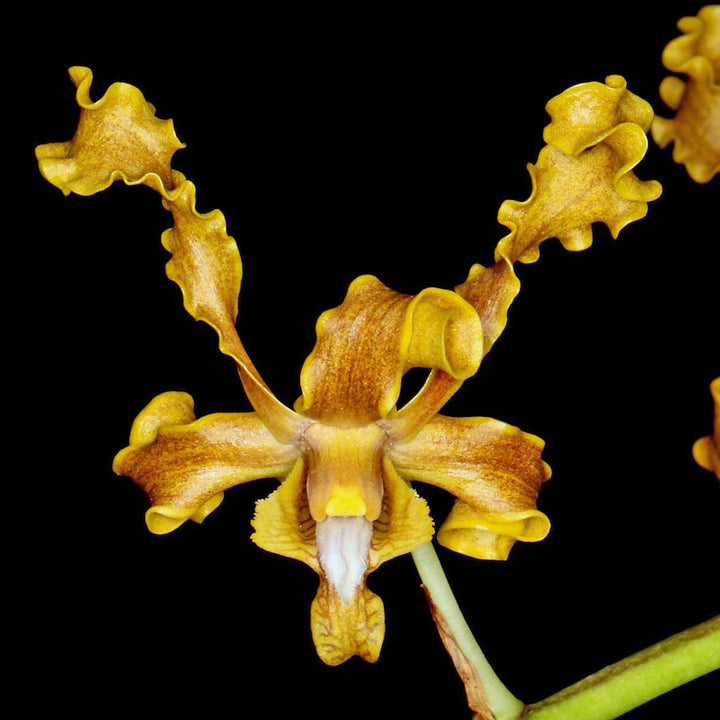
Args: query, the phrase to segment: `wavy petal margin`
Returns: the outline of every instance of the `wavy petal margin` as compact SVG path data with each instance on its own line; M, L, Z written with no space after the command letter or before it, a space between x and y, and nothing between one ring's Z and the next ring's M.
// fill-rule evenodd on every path
M662 148L674 142L673 161L684 165L690 177L697 183L708 183L720 170L720 5L709 5L702 8L695 17L682 17L677 25L683 34L667 44L662 55L662 62L669 71L686 75L686 82L675 76L669 76L662 81L659 90L662 99L668 107L676 112L673 118L655 117L651 130L654 141Z
M408 481L428 483L448 491L458 499L450 515L438 531L438 542L460 553L483 559L506 559L515 540L530 542L542 540L549 532L550 520L535 506L542 484L551 476L550 467L540 458L545 444L541 439L502 422L487 418L453 418L437 415L411 441L390 446L388 458L400 475Z
M714 419L713 434L699 439L693 446L693 456L697 463L702 467L714 473L720 480L720 376L711 383L710 388L714 403Z
M205 321L218 333L220 350L235 361L246 392L253 406L279 441L291 441L307 424L274 397L249 358L235 328L242 271L241 259L234 239L227 234L225 219L219 209L203 215L195 210L196 188L180 173L170 168L174 152L185 146L176 137L172 120L159 120L155 114L155 108L136 87L125 83L113 83L99 101L93 102L89 96L93 73L89 68L77 66L68 71L77 89L76 98L81 110L77 129L72 141L39 145L36 150L39 168L44 177L66 194L92 195L105 189L118 179L129 185L145 184L161 194L164 206L173 214L174 226L162 235L163 246L173 255L167 266L167 275L181 288L186 309L195 319Z
M93 76L90 68L75 66L69 69L70 78L76 86L76 99L81 111L77 129L72 141L44 144L35 148L41 174L65 194L90 195L104 190L118 179L129 185L146 184L169 199L184 179L183 175L170 167L173 154L185 146L176 136L172 120L161 120L156 117L154 106L146 101L141 91L134 86L124 83L113 83L101 99L94 103L90 97L90 88Z
M255 413L226 413L209 415L195 420L192 397L182 392L166 392L154 398L138 416L133 424L129 446L118 453L112 466L115 472L129 477L144 490L152 504L146 515L146 524L152 533L163 534L173 531L189 518L199 523L221 503L224 491L238 484L265 477L285 477L296 464L299 454L293 446L281 444L275 439Z
M498 221L510 229L510 233L497 244L495 260L530 263L538 260L540 243L549 238L557 237L566 249L574 251L586 249L592 242L592 223L604 222L615 237L625 225L646 215L649 202L661 195L661 185L655 181L640 181L632 170L643 158L648 146L646 134L653 113L649 104L628 91L623 77L611 74L603 83L587 83L570 88L548 102L547 109L553 120L543 133L548 144L540 151L537 164L527 166L532 182L532 193L526 202L506 201L500 207Z
M295 407L302 414L332 424L364 424L386 418L393 412L398 399L403 375L412 367L439 369L460 383L477 372L482 355L483 334L481 322L475 310L453 291L428 287L415 296L398 293L387 287L374 276L366 275L353 280L342 304L322 314L316 325L317 340L301 371L302 396Z

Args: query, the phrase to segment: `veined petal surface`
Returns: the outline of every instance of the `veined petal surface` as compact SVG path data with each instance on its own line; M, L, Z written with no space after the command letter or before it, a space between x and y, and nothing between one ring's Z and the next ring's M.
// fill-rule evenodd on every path
M285 476L298 460L298 451L292 446L279 443L255 413L226 413L209 415L195 421L192 398L185 393L171 392L158 396L140 413L133 426L130 445L118 453L113 464L114 472L131 477L148 495L152 504L146 515L147 527L156 534L171 532L189 518L199 522L221 503L223 491L238 484L261 478Z
M584 83L573 86L551 99L546 105L546 110L552 121L543 131L543 137L546 143L555 147L568 155L576 155L585 149L597 144L614 131L617 126L627 122L636 124L646 133L649 129L654 115L652 107L648 102L628 90L626 80L620 75L609 75L604 84L596 82Z
M504 258L511 262L535 262L539 256L539 245L545 240L556 236L567 250L584 250L592 243L592 223L604 222L615 238L624 225L646 216L649 202L661 195L661 185L655 181L640 181L632 171L647 151L648 105L625 90L625 80L619 76L608 76L605 84L591 83L571 88L550 101L547 106L553 114L553 120L546 130L546 137L553 142L541 149L536 165L527 165L532 182L531 196L524 202L506 200L498 211L498 221L512 231L498 243L495 254L496 260Z
M169 198L176 186L184 180L182 174L170 168L171 159L175 151L185 146L176 137L172 120L160 120L155 115L155 109L134 86L124 83L114 83L100 100L93 102L89 93L93 75L89 68L76 66L69 69L70 77L77 88L76 97L81 110L78 127L72 141L39 145L36 150L40 170L44 177L67 195L73 192L82 195L90 195L105 189L117 179L121 179L128 185L145 184Z
M173 214L174 226L162 235L163 246L173 255L167 266L167 275L181 287L186 309L194 318L207 322L218 334L221 351L234 359L247 394L255 410L261 414L266 425L281 442L295 438L304 425L303 421L274 397L249 358L235 328L242 271L240 256L234 239L227 234L225 219L219 209L203 215L195 210L196 187L170 166L174 151L185 146L175 136L172 120L159 120L155 115L155 109L134 86L124 83L113 83L100 101L92 102L89 95L92 73L87 67L70 68L70 75L77 88L76 98L81 110L79 123L73 140L63 143L53 143L37 146L36 153L41 174L67 194L71 192L87 195L106 189L114 180L121 179L128 185L146 184L162 195L164 206Z
M203 214L196 212L196 188L190 181L184 181L172 198L163 198L163 204L173 214L174 226L163 233L161 241L172 256L166 267L167 274L181 289L186 310L197 320L206 322L218 333L220 350L235 361L248 398L267 426L280 441L288 441L296 437L304 423L299 417L276 399L263 380L246 352L235 327L238 311L238 299L242 276L242 263L235 240L227 234L225 217L219 209Z
M505 329L509 307L520 291L520 283L510 262L503 258L488 269L478 264L472 266L466 281L455 288L456 292L473 306L477 311L481 321L484 342L483 353L486 354Z
M477 371L482 353L482 327L476 312L468 303L451 291L429 288L414 296L402 294L389 289L373 276L361 276L351 284L344 302L339 306L322 314L317 322L317 341L301 372L302 399L295 405L298 412L326 423L363 425L387 417L393 410L398 398L403 374L412 367L439 368L459 379L465 379Z
M498 537L492 541L487 537L472 539L476 530L509 539L531 541L543 539L549 530L549 521L536 507L537 496L543 483L550 475L549 467L540 459L544 443L538 438L502 422L486 418L453 418L437 415L411 441L390 446L387 457L405 480L429 483L450 492L461 502L448 521L448 526L438 530L438 540L452 549L481 558L493 559L500 556L487 548L498 547ZM464 523L468 532L461 533Z

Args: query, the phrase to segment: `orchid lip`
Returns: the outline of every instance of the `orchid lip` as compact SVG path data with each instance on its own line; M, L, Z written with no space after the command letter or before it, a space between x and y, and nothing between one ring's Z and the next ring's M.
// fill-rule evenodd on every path
M373 530L372 523L361 516L328 516L316 526L316 538L319 560L328 581L346 605L350 604L355 597L362 583L368 567L368 552Z

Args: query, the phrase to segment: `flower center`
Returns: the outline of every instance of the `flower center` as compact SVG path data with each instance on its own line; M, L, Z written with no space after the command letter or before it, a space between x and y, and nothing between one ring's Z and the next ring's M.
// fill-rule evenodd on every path
M341 427L326 425L318 422L311 425L304 434L308 464L307 489L310 513L317 522L321 522L328 516L336 517L361 516L373 521L379 516L382 508L383 488L382 456L386 437L383 429L375 423L356 427Z
M368 564L368 551L373 532L373 524L362 516L328 516L316 525L316 538L319 560L328 581L337 592L344 604L348 604L353 600L364 578Z

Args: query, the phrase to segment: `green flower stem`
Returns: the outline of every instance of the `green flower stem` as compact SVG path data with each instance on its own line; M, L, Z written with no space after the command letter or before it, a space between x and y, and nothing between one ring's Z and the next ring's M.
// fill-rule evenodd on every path
M720 615L681 632L599 671L540 702L526 706L509 692L494 672L469 629L450 587L432 543L427 543L417 548L412 555L424 586L436 613L440 615L462 655L474 668L496 720L556 720L611 720L687 682L720 668Z
M464 618L452 591L432 543L428 542L420 546L411 553L423 584L431 599L436 611L442 615L459 649L474 668L481 681L489 704L497 720L515 720L520 717L524 709L524 704L510 693L500 680L486 659Z
M720 615L701 624L677 634L603 669L541 702L530 706L523 720L568 720L573 717L585 720L611 720L664 693L720 667Z

